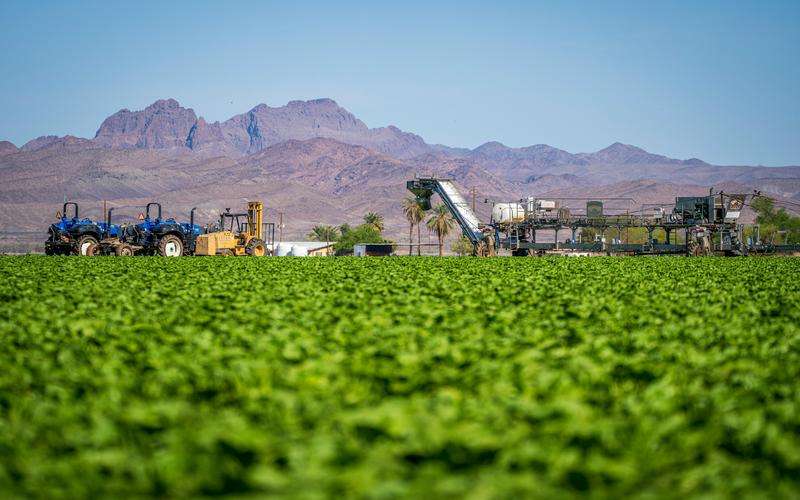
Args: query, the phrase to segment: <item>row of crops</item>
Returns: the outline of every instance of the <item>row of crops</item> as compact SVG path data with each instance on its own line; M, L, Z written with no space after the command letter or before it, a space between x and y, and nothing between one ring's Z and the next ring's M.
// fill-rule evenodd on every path
M788 258L623 258L461 259L457 258L333 259L105 259L28 256L0 259L0 496L93 497L241 495L504 498L574 496L716 496L797 497L800 486L800 260Z

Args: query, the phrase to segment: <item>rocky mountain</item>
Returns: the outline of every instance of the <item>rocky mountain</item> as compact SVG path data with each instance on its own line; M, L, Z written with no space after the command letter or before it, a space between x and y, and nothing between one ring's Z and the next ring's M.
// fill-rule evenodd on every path
M8 141L0 141L0 156L7 154L10 154L18 152L18 148L12 143Z
M105 147L119 148L166 149L187 147L187 139L192 128L196 123L198 118L193 110L181 107L175 99L167 99L157 101L141 111L131 111L127 109L123 109L106 118L95 135L94 142Z
M573 156L580 160L584 160L586 164L619 165L704 165L707 164L698 159L680 160L669 158L665 156L650 153L638 147L617 142L595 153L581 153Z
M271 107L265 104L259 104L247 112L233 117L223 122L208 123L190 108L184 108L174 99L158 100L141 111L120 110L102 123L94 138L95 144L112 148L185 149L211 156L225 156L238 157L259 152L270 146L289 140L303 140L319 137L331 138L346 143L360 145L400 158L405 158L428 152L431 148L418 136L405 132L393 126L371 129L349 112L330 99L319 99L308 101L292 101L282 107ZM42 143L52 139L42 137Z
M467 197L474 187L479 215L487 219L491 204L482 200L508 201L530 196L562 198L624 198L628 204L668 203L678 195L705 194L710 186L743 193L757 188L784 201L800 201L800 167L714 166L697 159L677 160L618 142L595 153L573 153L542 144L513 149L498 142L488 142L472 150L425 143L422 138L392 126L371 128L332 100L293 101L284 106L272 107L262 104L222 122L210 123L173 99L160 100L139 111L122 110L106 118L93 138L46 136L32 140L19 148L6 141L0 142L0 240L11 237L40 242L49 221L65 198L80 201L83 215L100 218L103 199L117 208L116 217L133 219L142 205L155 199L162 202L168 214L184 219L190 208L198 206L198 221L212 221L222 207L240 207L245 199L264 199L270 220L275 220L280 212L284 213L285 238L302 238L316 224L357 223L367 210L384 214L389 237L400 238L408 231L399 205L406 195L405 181L418 175L453 178Z
M79 149L97 147L97 145L90 140L69 135L61 137L53 135L39 137L28 142L21 147L19 151L29 152L33 152L45 149L54 150Z

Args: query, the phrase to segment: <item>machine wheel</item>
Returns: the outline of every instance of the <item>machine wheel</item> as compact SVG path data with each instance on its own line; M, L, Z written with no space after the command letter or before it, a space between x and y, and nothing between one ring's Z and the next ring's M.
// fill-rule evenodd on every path
M74 253L78 255L82 255L85 256L90 255L88 252L91 246L97 246L98 240L93 236L88 235L84 235L79 238L75 246Z
M522 249L518 249L512 250L512 256L517 257L522 257L529 256L530 254L528 250L523 248Z
M164 237L159 241L158 248L158 252L161 256L170 257L178 257L183 255L183 243L180 238L171 234Z
M226 256L226 257L235 255L232 249L222 249L217 252L217 255Z
M264 256L266 253L266 247L263 241L259 239L255 238L250 240L246 247L245 251L247 255L252 256Z
M133 248L129 245L125 244L121 244L114 247L114 251L116 256L133 256L134 254Z
M87 247L85 256L96 256L101 255L100 248L99 244L91 244Z

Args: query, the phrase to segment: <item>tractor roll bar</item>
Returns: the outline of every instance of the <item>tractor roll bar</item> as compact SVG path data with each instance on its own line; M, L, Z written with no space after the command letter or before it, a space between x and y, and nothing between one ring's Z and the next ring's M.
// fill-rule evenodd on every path
M162 214L162 208L160 203L156 202L151 202L146 205L146 218L150 220L150 207L153 206L157 206L158 210L158 212L157 219L161 220Z
M69 206L73 206L74 208L74 218L77 219L79 214L79 208L77 203L73 202L66 202L63 204L63 208L62 213L64 218L67 218L67 207Z

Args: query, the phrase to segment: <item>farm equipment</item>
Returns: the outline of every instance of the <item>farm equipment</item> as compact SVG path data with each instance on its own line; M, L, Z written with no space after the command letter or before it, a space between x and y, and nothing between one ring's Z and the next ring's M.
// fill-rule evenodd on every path
M275 224L263 222L263 202L249 202L246 213L232 213L228 207L220 215L219 230L197 236L194 251L195 255L260 256L267 255L274 241Z
M119 236L119 243L128 245L137 254L169 256L168 257L180 256L194 253L196 239L202 232L201 228L194 224L194 207L190 213L190 221L186 223L178 223L174 218L162 219L162 208L160 203L152 202L146 205L144 219L139 224L126 226ZM155 217L151 217L151 207L158 208ZM110 242L112 246L118 243Z
M540 199L530 197L516 201L494 203L488 224L480 221L450 179L416 178L407 182L407 189L412 192L423 209L429 209L431 195L436 194L448 209L464 235L472 243L476 255L491 255L494 250L505 249L515 256L538 255L553 251L559 253L572 252L639 255L645 254L706 255L746 255L750 252L759 250L758 245L746 243L740 217L748 196L760 195L731 194L711 191L707 196L677 197L672 209L653 205L634 211L628 209L611 213L601 200L584 198ZM637 229L648 236L644 243L622 242L622 233ZM579 208L566 204L568 200L585 200L585 213L578 212ZM595 241L578 241L578 234L583 232L599 236ZM537 235L552 233L552 241L537 241ZM653 237L656 229L664 233L664 241L660 243ZM634 202L629 198L604 198L610 202ZM559 239L559 231L570 231L570 237L565 240ZM794 246L784 245L779 250L785 252L795 251ZM616 233L618 237L606 240L606 232ZM679 234L683 236L683 242L677 242Z
M79 205L74 202L65 202L59 215L59 222L51 225L48 230L48 238L45 244L45 254L50 255L66 255L70 254L89 255L92 247L105 237L117 237L120 230L119 226L113 225L108 222L95 222L90 219L79 217ZM74 211L72 217L67 216L69 207Z

